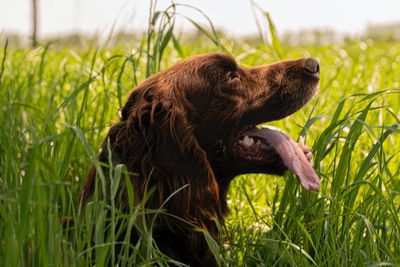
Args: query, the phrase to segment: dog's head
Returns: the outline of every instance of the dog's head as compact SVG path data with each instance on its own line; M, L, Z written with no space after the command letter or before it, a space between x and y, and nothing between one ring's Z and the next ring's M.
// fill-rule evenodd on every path
M285 154L298 154L292 140L285 142L286 135L273 133L271 130L255 128L259 124L283 118L298 110L311 99L318 89L319 79L319 64L315 59L309 58L280 62L259 67L250 68L238 65L232 57L220 54L209 54L191 57L150 78L143 83L132 93L122 113L122 119L126 120L130 116L141 117L140 103L147 107L145 111L149 116L138 121L141 125L160 124L173 121L167 126L181 148L185 150L190 143L201 151L202 161L206 161L212 173L216 176L219 183L227 182L238 174L249 173L269 173L280 174L288 168L295 172L289 165L291 160L297 160L295 155L289 155L285 159ZM307 185L308 181L299 179L307 189L317 189L320 181L314 181L314 184ZM181 162L188 160L180 158Z

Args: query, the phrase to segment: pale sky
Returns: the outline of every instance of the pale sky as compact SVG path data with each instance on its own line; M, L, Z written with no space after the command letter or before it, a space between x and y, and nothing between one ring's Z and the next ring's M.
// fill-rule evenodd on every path
M270 13L279 32L294 31L301 29L320 28L329 28L344 33L361 33L368 24L400 22L400 0L266 0L254 0L257 4ZM39 37L75 32L88 33L99 33L106 34L114 24L119 28L127 30L145 30L147 26L148 7L150 0L37 0L39 4L40 19L39 26ZM257 33L257 28L252 11L250 0L175 0L175 3L184 3L197 7L207 14L216 26L234 35ZM0 0L0 34L7 32L16 32L24 34L29 34L31 28L30 15L30 0ZM186 8L182 8L177 11L205 25L206 20L193 11ZM168 6L171 0L158 0L158 6L160 10ZM180 21L179 28L185 27L189 23Z

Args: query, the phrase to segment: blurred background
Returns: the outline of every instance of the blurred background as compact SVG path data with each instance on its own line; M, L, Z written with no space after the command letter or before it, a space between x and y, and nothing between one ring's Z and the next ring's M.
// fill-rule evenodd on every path
M270 13L277 29L279 37L285 41L300 43L318 42L323 43L335 41L348 37L384 38L388 40L396 40L400 38L400 0L358 0L348 1L344 0L330 1L313 0L295 1L284 0L280 1L240 0L236 1L222 0L218 1L210 0L179 1L182 5L177 8L178 17L175 28L187 33L197 30L183 17L187 17L203 25L208 25L207 19L200 13L206 14L216 29L234 37L247 37L259 34L266 23L260 22L263 18L262 12L266 11ZM34 44L38 41L46 42L51 40L64 38L80 41L83 37L94 36L100 41L116 34L136 34L147 30L149 13L151 1L143 0L32 0L0 0L0 34L9 38L14 44L25 45ZM159 10L163 10L171 4L170 0L155 1ZM199 11L184 5L196 7Z

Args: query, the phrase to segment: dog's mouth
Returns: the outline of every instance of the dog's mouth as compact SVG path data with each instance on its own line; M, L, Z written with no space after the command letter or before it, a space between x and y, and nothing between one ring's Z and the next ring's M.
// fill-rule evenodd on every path
M233 150L235 155L258 164L263 164L270 162L272 157L276 157L277 153L285 166L296 175L300 183L305 189L314 191L320 189L320 181L312 166L312 154L310 149L301 142L297 143L290 137L278 129L270 127L256 128L258 127L250 127L238 134L234 141Z

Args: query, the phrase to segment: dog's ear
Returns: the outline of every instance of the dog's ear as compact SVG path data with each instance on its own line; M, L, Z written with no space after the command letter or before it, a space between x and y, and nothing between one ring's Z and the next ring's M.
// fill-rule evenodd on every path
M132 181L138 196L141 200L149 188L156 188L146 204L149 209L158 209L161 205L170 215L159 215L157 219L160 225L168 227L169 231L187 236L188 243L183 245L193 251L202 251L198 258L210 258L209 251L203 249L208 247L202 232L193 231L193 225L207 232L214 238L218 238L218 231L214 220L222 219L222 211L220 205L218 184L205 152L199 144L194 133L194 126L190 123L184 109L181 105L182 101L177 101L168 97L147 96L146 103L139 103L132 112L127 122L127 131L141 135L137 140L136 149L140 145L144 147L139 160L140 177L133 177ZM134 167L133 173L138 171ZM175 216L182 218L185 222ZM130 151L137 154L137 151Z
M138 200L142 198L148 189L155 187L156 191L148 201L148 208L158 208L164 204L168 211L189 221L201 218L208 219L222 217L219 208L219 190L217 182L205 152L200 146L194 134L194 127L190 122L183 106L184 100L178 99L173 95L166 96L152 87L147 87L133 93L129 98L122 112L122 120L126 119L126 127L125 131L127 142L122 149L124 162L132 173L139 173L141 177L133 177L132 181L139 194L137 194ZM174 195L165 204L163 203L177 190L181 190ZM206 210L202 210L198 207L210 207ZM167 224L172 226L171 221ZM206 205L204 201L210 202Z
M212 206L219 202L219 190L217 182L205 152L200 146L194 134L194 127L188 120L184 109L176 99L153 95L149 92L142 96L142 101L138 101L127 120L127 130L136 136L146 152L141 155L140 163L140 170L146 182L140 181L137 186L155 186L158 195L152 197L151 201L155 201L151 206L158 207L175 191L181 189L181 191L172 197L166 205L171 210L182 212L182 214L176 214L185 218L218 217L217 214L212 214ZM210 201L210 211L197 210L199 206L208 206L197 204L206 201Z

